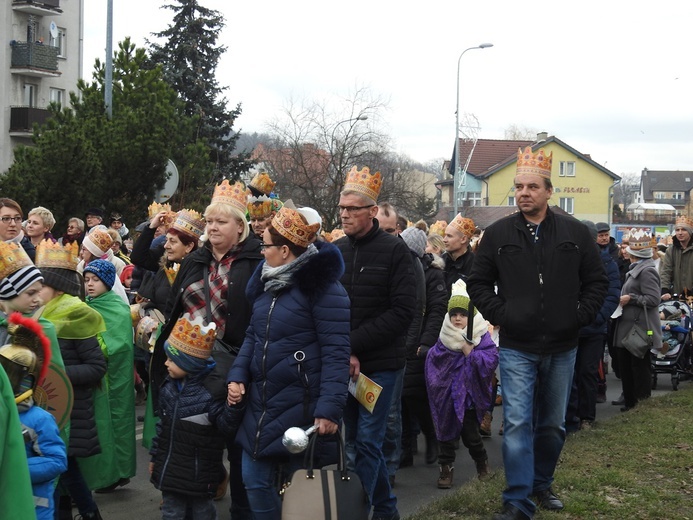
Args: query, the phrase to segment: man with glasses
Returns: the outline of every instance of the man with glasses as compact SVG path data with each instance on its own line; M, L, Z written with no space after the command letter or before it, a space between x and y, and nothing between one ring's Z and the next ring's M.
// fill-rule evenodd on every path
M102 224L103 220L103 211L99 208L91 208L86 212L85 217L86 226L85 235L88 235L90 230L98 225Z
M372 520L398 520L397 501L391 490L386 462L382 450L388 416L397 380L401 380L406 358L405 335L413 318L416 298L412 257L404 241L385 232L375 217L378 213L377 200L382 185L379 171L372 175L366 166L360 172L355 166L348 174L339 202L339 214L345 236L335 242L344 257L345 271L341 281L351 299L351 345L350 374L353 380L362 372L383 388L371 414L350 395L344 413L345 435L348 450L353 454L350 464L361 480L373 510Z
M27 253L33 263L35 259L35 248L30 239L24 233L22 228L23 214L21 208L17 202L8 198L0 198L0 240L7 242L13 242L21 245Z

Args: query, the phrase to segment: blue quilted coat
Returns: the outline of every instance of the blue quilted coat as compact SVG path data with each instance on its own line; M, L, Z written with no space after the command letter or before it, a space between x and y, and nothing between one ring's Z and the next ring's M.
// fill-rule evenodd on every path
M318 243L319 254L314 255L294 274L292 286L276 294L264 291L264 283L261 279L262 263L257 268L247 286L248 301L253 304L253 314L240 352L226 380L245 384L246 390L246 412L235 440L254 458L288 458L289 453L281 442L284 431L293 426L306 428L314 423L314 418L325 418L339 424L346 401L349 372L350 342L350 302L346 292L339 280L345 269L339 249L328 243Z

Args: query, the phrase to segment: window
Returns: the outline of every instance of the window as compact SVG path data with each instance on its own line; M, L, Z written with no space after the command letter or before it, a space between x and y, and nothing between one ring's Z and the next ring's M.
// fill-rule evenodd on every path
M575 161L561 161L559 165L559 177L575 177Z
M31 107L36 107L37 91L37 86L32 84L26 83L24 86L24 106Z
M50 102L53 103L57 103L61 105L61 106L64 104L65 92L63 89L50 88Z
M481 206L481 192L468 192L467 194L468 206Z
M58 47L58 57L66 57L66 29L58 27L57 37L51 36L48 44L54 47Z
M561 209L568 213L572 215L574 212L574 198L570 197L561 197L559 200L559 204Z
M516 204L515 197L513 196L509 196L507 205L510 206L515 206Z

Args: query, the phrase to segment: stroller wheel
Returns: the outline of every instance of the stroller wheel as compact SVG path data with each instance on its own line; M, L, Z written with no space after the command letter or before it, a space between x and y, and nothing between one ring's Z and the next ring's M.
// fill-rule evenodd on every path
M672 387L674 391L677 391L678 389L679 380L679 376L676 372L675 374L672 374L671 379Z

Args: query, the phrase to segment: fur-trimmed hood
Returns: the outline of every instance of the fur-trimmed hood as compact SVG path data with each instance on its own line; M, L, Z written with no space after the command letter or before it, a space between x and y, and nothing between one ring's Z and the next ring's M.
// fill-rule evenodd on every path
M332 283L341 279L345 269L341 253L332 243L319 241L314 244L318 250L318 254L310 257L304 266L299 269L294 276L295 284L303 293L313 296L319 295ZM246 294L251 303L264 292L264 283L261 279L262 271L265 261L263 260L257 267L248 283Z

